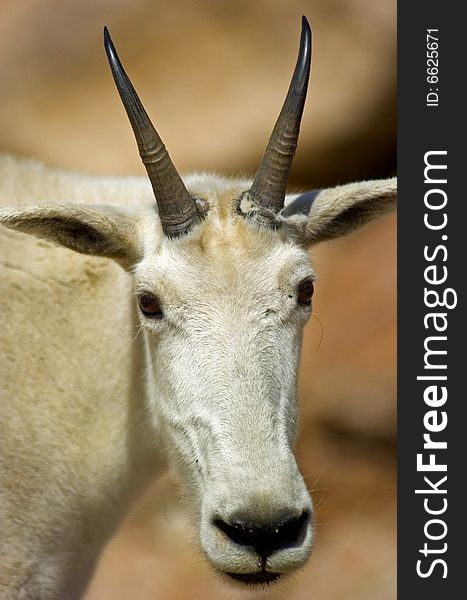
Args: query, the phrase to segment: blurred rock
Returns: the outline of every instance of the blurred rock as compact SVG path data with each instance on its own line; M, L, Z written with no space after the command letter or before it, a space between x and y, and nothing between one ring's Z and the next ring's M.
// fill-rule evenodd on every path
M290 0L284 3L277 0L179 0L170 4L145 0L24 0L0 2L0 150L40 158L52 165L98 173L143 173L132 135L109 72L102 45L102 25L108 25L124 63L180 171L217 170L227 174L254 173L282 103L295 62L302 14L307 14L314 30L314 55L310 91L301 130L301 138L291 177L291 188L312 188L358 179L392 175L396 167L395 95L396 39L396 0ZM301 425L296 454L317 506L317 550L309 567L300 575L258 596L275 600L388 600L395 597L395 219L390 215L350 237L318 247L312 253L319 278L313 308L323 327L314 318L306 328L300 374ZM85 600L228 599L244 597L216 579L190 540L194 537L172 480L167 476L146 494L107 549Z
M302 362L301 395L303 420L319 421L328 426L332 423L335 431L353 431L359 435L376 440L395 443L396 427L395 399L396 395L396 366L395 362L396 338L396 259L395 214L376 222L350 237L325 244L312 253L318 274L313 311L322 323L322 333L319 323L313 321L306 327ZM321 332L323 337L319 345Z
M0 149L41 158L52 164L99 173L143 173L132 136L111 79L102 46L102 27L108 25L124 62L180 170L219 170L226 173L255 172L286 92L295 61L303 12L310 18L314 34L314 57L309 99L304 118L299 149L291 180L299 185L321 185L363 177L382 176L395 171L395 124L396 8L394 0L315 0L269 1L183 0L162 5L148 0L55 1L51 0L6 0L0 4Z

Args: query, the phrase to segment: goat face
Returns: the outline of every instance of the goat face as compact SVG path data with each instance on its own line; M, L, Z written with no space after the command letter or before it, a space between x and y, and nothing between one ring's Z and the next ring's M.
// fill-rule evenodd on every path
M296 382L303 326L310 316L313 273L307 252L279 233L252 225L233 213L225 219L219 201L212 203L206 221L188 236L173 241L161 236L155 249L146 248L144 258L136 267L134 273L141 323L145 335L149 367L148 382L155 425L198 516L201 545L206 555L217 570L245 582L268 582L304 564L310 554L312 535L311 501L292 453L297 427Z

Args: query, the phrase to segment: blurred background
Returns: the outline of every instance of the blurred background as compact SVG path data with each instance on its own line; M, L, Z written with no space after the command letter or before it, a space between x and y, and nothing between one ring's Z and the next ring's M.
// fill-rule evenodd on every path
M228 174L254 174L284 98L296 58L302 13L307 15L313 28L314 50L310 89L289 189L295 190L327 186L358 179L385 177L396 173L396 1L388 0L174 0L170 3L148 0L0 0L0 151L38 158L53 166L105 174L144 174L131 132L110 75L102 46L102 27L108 25L126 68L180 171L213 170ZM313 308L323 327L313 318L306 328L300 379L301 422L296 454L317 508L317 534L314 554L309 566L300 574L274 588L256 593L255 597L276 600L384 600L396 597L395 472L396 463L395 342L395 217L391 214L352 236L316 248L312 253L319 278ZM191 541L190 522L171 476L167 475L142 498L106 550L85 600L234 600L245 597L214 576Z

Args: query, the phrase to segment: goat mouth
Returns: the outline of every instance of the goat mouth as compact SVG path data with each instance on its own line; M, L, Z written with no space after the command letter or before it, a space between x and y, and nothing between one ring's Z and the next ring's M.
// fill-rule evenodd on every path
M263 570L251 573L236 573L226 572L225 574L231 578L247 585L269 585L277 581L281 577L280 573L274 573Z

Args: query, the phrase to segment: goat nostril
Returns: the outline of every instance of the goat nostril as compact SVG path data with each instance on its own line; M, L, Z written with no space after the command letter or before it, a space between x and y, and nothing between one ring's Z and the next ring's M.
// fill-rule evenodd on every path
M260 526L243 521L234 521L227 523L220 519L214 519L213 524L225 534L234 542L240 545L251 547L264 559L271 555L274 551L300 545L303 541L306 534L306 530L310 517L309 511L305 511L297 518L290 519L265 526Z

